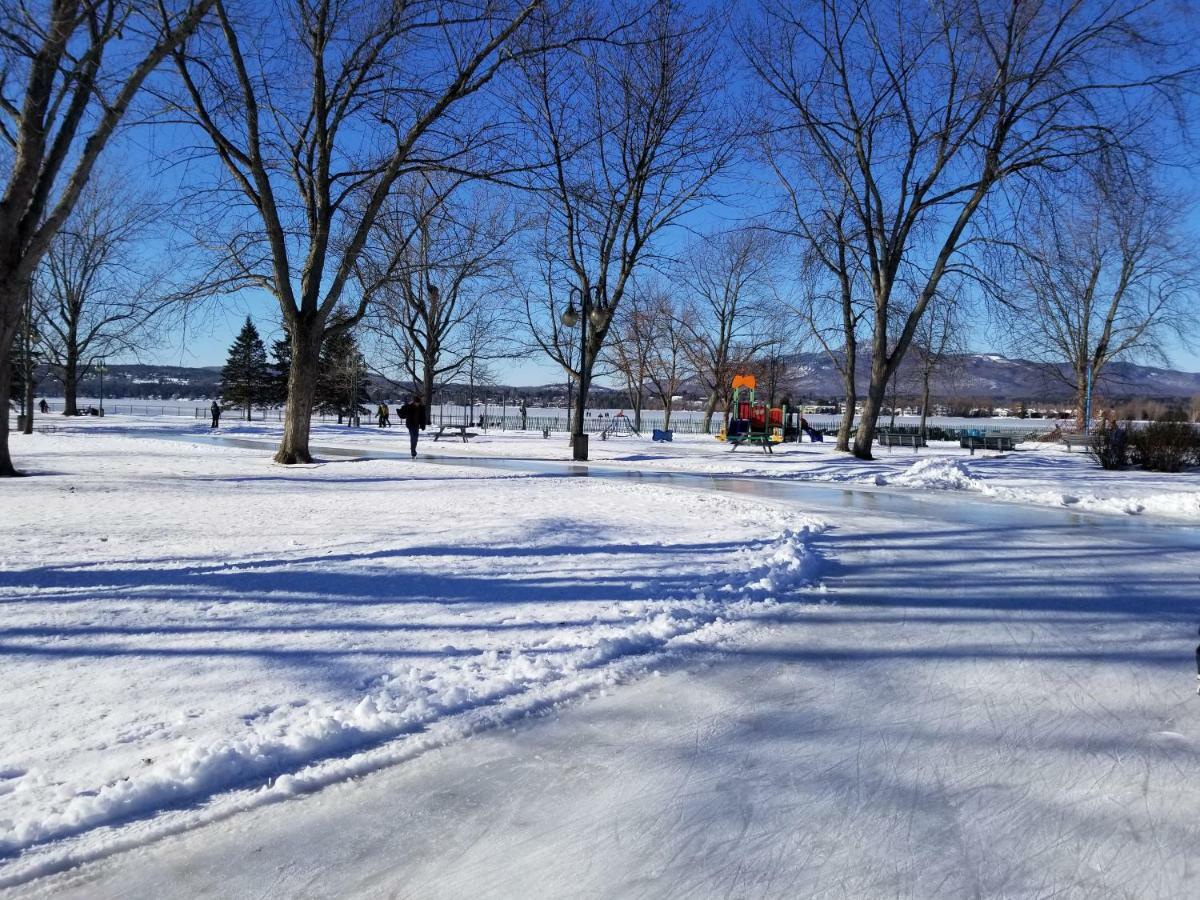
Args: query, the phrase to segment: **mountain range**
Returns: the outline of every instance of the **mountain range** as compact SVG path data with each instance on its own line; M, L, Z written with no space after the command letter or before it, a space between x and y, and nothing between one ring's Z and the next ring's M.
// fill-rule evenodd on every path
M1073 395L1066 365L1054 366L992 354L965 354L947 358L932 377L932 394L935 399L964 398L999 401L1070 400ZM220 368L109 364L105 373L104 396L119 398L189 399L214 397L219 390ZM1200 396L1200 374L1122 362L1110 363L1095 387L1096 394L1108 400L1137 399L1178 400ZM797 397L834 399L842 395L842 373L824 353L804 353L785 358L779 387ZM494 386L477 392L549 400L565 391L562 382L540 386ZM920 392L915 356L910 355L899 373L899 393L910 397ZM99 388L98 374L92 371L81 382L79 396L95 396ZM56 381L45 372L38 390L50 396L62 393ZM857 370L860 395L865 389L870 360L864 356L858 360ZM381 378L375 387L388 393ZM683 393L698 396L698 386ZM597 385L597 399L605 391Z

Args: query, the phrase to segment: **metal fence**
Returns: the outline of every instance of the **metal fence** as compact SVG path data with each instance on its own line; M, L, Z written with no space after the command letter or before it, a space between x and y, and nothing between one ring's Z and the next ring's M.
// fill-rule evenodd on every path
M553 414L528 414L522 417L516 407L475 408L474 413L466 406L435 405L431 411L432 424L463 424L489 432L519 431L569 433L570 418L566 410ZM1003 435L1021 439L1032 437L1054 430L1060 424L1051 419L1031 419L1000 423L985 419L969 423L940 424L934 416L927 427L929 439L958 441L966 432L989 435ZM210 414L209 406L183 403L159 403L123 399L103 404L105 414L179 417L207 420ZM718 410L707 429L701 416L693 410L681 410L672 415L670 429L677 434L715 434L724 426L724 415ZM835 435L840 424L840 415L812 415L805 417L810 428L826 435ZM584 419L584 430L589 433L600 433L610 426L616 416L611 413L587 413ZM665 416L661 410L643 411L640 430L645 433L664 428ZM283 407L252 409L251 421L282 422L284 415ZM885 417L878 425L877 431L889 431L900 434L917 434L920 427L909 423L890 426ZM227 422L246 421L244 410L226 409L223 414ZM324 423L337 422L337 415L315 412L313 420ZM62 398L47 398L52 413L61 413L63 406ZM93 398L79 401L80 410L99 405ZM374 408L360 418L363 424L374 421ZM626 418L631 426L634 417L627 414Z

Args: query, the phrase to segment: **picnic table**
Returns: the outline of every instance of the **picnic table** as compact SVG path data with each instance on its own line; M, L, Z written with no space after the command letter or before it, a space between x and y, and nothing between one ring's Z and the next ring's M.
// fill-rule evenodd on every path
M465 444L470 439L479 435L475 432L468 431L469 426L465 424L440 424L432 439L436 443L440 437L447 435L455 437L460 437Z

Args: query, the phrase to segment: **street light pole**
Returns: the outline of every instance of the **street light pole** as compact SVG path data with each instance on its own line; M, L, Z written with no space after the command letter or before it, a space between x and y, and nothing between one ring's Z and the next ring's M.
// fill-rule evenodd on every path
M590 310L590 291L572 286L569 297L568 307L561 316L562 323L568 328L573 328L577 322L580 326L580 352L574 415L571 441L574 461L588 461L588 439L584 430L583 411L585 396L585 386L584 372L587 348L587 332ZM573 301L576 294L580 296L580 313L576 312ZM568 402L570 410L570 392L568 392Z
M99 415L104 417L104 376L106 368L104 359L102 358L98 367L99 379Z

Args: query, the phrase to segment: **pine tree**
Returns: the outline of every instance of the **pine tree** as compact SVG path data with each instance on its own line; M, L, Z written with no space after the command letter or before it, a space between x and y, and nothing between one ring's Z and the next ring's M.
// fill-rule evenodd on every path
M251 417L251 411L254 406L262 406L272 402L274 389L272 368L268 365L265 347L249 315L231 348L225 365L222 371L221 398L226 405L244 409L248 421Z
M369 372L353 335L346 330L327 337L322 347L316 397L316 408L320 413L337 415L339 424L343 421L343 417L349 417L349 424L353 424L355 416L365 415L369 409L364 405L370 398L367 392Z
M273 342L271 354L273 361L271 365L272 375L272 401L281 405L287 402L288 390L288 382L291 365L292 354L291 341L285 327L283 336Z

